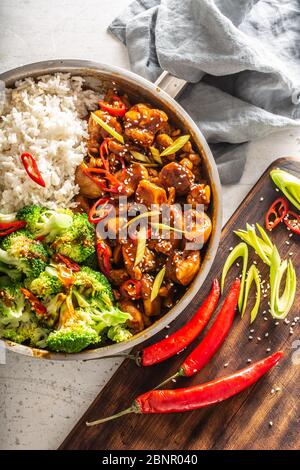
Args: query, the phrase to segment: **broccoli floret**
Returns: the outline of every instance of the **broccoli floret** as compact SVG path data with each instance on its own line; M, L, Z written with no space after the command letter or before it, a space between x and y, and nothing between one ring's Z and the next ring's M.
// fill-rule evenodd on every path
M23 295L20 289L21 285L16 283L17 284L11 284L0 288L0 314L8 320L10 321L16 319L21 319L25 305L25 300Z
M43 237L47 243L53 242L57 236L61 234L72 226L73 220L73 214L71 210L67 209L62 209L52 210L34 205L26 206L17 213L17 218L27 222L26 228L33 234L35 238Z
M98 271L99 267L97 257L96 252L94 252L87 258L86 258L82 264L82 265L90 268L96 271Z
M112 289L110 284L107 278L103 274L88 267L82 267L80 272L76 273L75 277L74 288L81 293L86 297L96 298L98 302L102 302L105 306L109 307L113 305L114 298Z
M4 274L8 276L12 281L20 281L22 277L22 273L15 268L9 267L9 266L2 263L0 263L0 274Z
M83 263L88 258L95 253L94 226L88 220L88 216L85 214L73 214L73 223L70 228L66 229L61 235L57 236L51 247L53 251L69 257L73 260L79 263Z
M90 324L99 335L107 332L109 327L120 325L124 325L127 321L131 319L131 315L129 313L121 311L118 307L114 306L105 309L102 305L93 300L89 308L89 309L80 309L81 318L85 321L90 323Z
M66 298L64 302L60 307L60 313L58 326L57 330L51 332L47 340L47 347L51 350L58 352L75 353L80 351L88 346L99 342L99 338L97 332L86 323L80 319L78 313L74 308L72 301L71 294L69 294Z
M109 339L115 342L123 342L128 340L132 337L132 333L121 325L117 325L112 327L108 329L107 335Z
M45 269L48 259L48 253L42 244L38 241L34 240L29 232L25 230L20 230L5 237L2 241L0 251L0 263L10 265L15 267L29 277L38 277L41 272Z
M58 294L51 298L48 302L44 304L47 309L47 315L44 321L49 327L51 327L56 324L59 318L62 305L63 305L66 299L66 295L63 293L58 293Z
M15 284L0 288L0 337L19 343L26 343L35 347L45 347L46 343L46 338L49 333L49 329L41 328L35 315L26 304L24 296L20 290L21 284Z
M31 281L27 282L26 285L31 292L38 297L44 300L52 296L57 294L63 290L63 285L59 278L50 274L46 271L44 271L36 278Z

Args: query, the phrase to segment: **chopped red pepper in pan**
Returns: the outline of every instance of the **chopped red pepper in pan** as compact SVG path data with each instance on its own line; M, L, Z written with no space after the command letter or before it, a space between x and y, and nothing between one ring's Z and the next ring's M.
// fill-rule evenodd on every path
M125 298L138 299L141 297L141 281L133 279L129 279L123 283L120 288L121 293Z
M81 269L79 265L74 261L70 258L66 256L59 253L58 253L53 256L53 260L58 263L61 262L66 265L67 268L74 272L79 272Z
M102 100L98 102L102 110L108 112L110 115L118 117L123 117L125 114L127 110L125 105L122 101L121 98L116 95L112 95L112 104Z
M20 288L20 289L24 296L30 303L33 310L39 315L45 315L47 311L46 307L39 301L37 297L28 290L24 288Z
M113 208L113 204L109 204L110 199L107 197L103 198L101 198L97 200L93 206L91 208L88 215L89 222L95 224L99 223L102 220L107 217Z
M24 221L17 221L13 222L1 222L0 225L0 237L5 236L18 230L25 227L26 226L26 222Z
M40 186L45 187L46 185L44 180L41 174L36 161L34 157L30 154L26 152L25 152L21 155L21 159L25 170L29 177Z

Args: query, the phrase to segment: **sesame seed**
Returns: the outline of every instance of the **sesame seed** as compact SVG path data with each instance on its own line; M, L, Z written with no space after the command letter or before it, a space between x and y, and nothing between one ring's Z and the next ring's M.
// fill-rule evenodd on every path
M252 329L251 328L250 333L254 333L254 331L256 330Z
M252 361L252 359L248 358L247 361L247 363L251 363Z
M253 339L253 336L249 336L248 339L251 340Z
M261 341L261 337L257 337L257 340L260 341Z
M267 348L266 351L266 352L270 352L271 350L271 348Z
M271 420L269 423L270 428L271 427L273 426L273 422Z
M293 256L293 254L295 253L291 252L290 251L289 256Z
M276 323L275 321L275 326L278 326L279 324L278 320Z
M229 362L228 362L224 364L224 368L227 368L229 364Z
M290 320L286 319L284 321L285 324L289 324L290 322Z
M277 188L274 189L276 190L274 191L279 192L279 189Z
M264 201L264 197L261 197L260 200L260 202Z
M290 243L287 239L285 242L288 246Z
M271 394L274 394L275 393L275 389L272 389L271 392Z
M265 337L268 337L269 335L269 333L267 331L265 334Z
M173 377L172 382L176 383L176 379L174 378Z

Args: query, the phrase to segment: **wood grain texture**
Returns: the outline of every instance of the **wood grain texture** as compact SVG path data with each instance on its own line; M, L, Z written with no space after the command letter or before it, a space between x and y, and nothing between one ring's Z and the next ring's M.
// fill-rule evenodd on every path
M269 354L268 347L273 352L279 349L285 350L285 358L276 368L255 385L236 396L220 404L191 412L165 415L128 415L100 426L88 428L84 422L113 414L129 406L135 396L152 388L177 370L182 360L199 342L207 330L182 354L159 365L143 369L139 368L130 360L125 360L62 444L59 449L108 449L113 450L132 449L174 449L298 449L300 445L299 425L300 421L300 393L299 388L300 364L293 363L299 338L299 322L293 327L294 333L290 335L290 327L294 317L300 315L299 281L296 300L289 317L290 325L282 322L278 326L268 312L267 298L263 299L259 315L253 326L249 326L249 310L242 321L238 314L230 334L219 352L211 362L196 377L179 379L171 386L178 388L204 382L227 374L245 366L248 359L255 361ZM245 227L246 222L263 224L265 211L279 195L269 177L270 167L259 180L223 229L221 243L211 272L200 291L191 304L170 327L156 336L156 340L177 329L191 317L208 292L214 277L219 277L230 247L239 242L232 230ZM283 258L291 253L298 277L300 273L299 241L294 234L292 238L282 224L271 236ZM273 163L272 167L280 167L300 176L300 160L284 158ZM255 258L264 279L268 279L268 269L250 249L250 261ZM240 272L236 266L229 272L224 296L232 279ZM214 321L220 306L209 323ZM276 393L270 392L277 387L281 388ZM254 338L249 340L249 334ZM230 204L230 200L223 203Z

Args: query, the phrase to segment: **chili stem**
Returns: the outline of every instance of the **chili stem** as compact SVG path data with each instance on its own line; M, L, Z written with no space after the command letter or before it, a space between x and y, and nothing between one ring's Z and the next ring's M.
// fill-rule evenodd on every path
M86 424L88 427L104 423L105 422L116 419L124 415L133 413L137 413L139 412L137 408L132 405L132 406L118 413L102 419L91 422L86 422Z
M155 387L154 390L158 389L172 381L173 379L177 379L179 377L183 375L179 372L175 373L174 375L170 376L165 380Z

